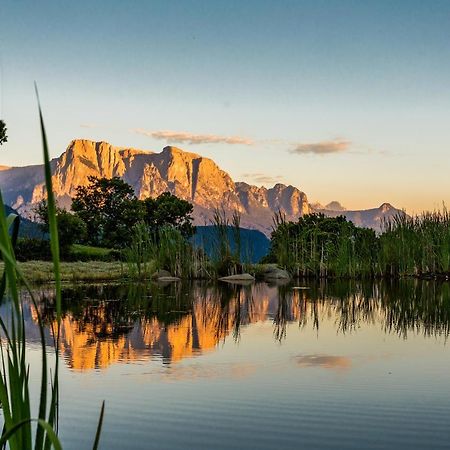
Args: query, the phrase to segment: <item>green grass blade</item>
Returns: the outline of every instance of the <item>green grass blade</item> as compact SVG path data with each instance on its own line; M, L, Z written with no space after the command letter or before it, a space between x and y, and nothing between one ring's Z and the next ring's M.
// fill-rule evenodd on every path
M30 424L32 422L37 422L39 427L43 428L46 432L50 440L52 445L55 450L62 450L61 444L55 432L51 426L46 422L40 419L34 419L28 418L21 421L17 423L5 433L1 436L0 441L0 446L5 445L12 436L16 433L23 427Z

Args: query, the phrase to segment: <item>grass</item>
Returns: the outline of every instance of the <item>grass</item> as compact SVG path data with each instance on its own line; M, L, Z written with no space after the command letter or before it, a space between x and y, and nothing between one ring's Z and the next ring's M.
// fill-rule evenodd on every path
M27 280L15 258L14 247L19 227L19 217L13 213L7 217L2 213L0 217L0 250L3 263L3 276L0 285L0 297L2 301L9 300L10 310L9 318L0 317L0 324L3 334L1 338L0 399L3 416L3 428L0 440L0 447L15 450L35 449L36 450L63 449L57 434L59 386L59 348L61 313L61 271L56 216L56 206L52 186L50 160L43 118L38 97L40 124L44 157L44 167L47 196L50 242L52 257L52 266L55 295L56 325L51 331L54 342L54 361L53 370L49 370L43 323L36 300ZM38 406L38 410L34 416L31 412L29 366L27 360L27 352L25 326L19 290L19 284L24 284L28 290L36 312L40 335L41 351L41 377ZM104 404L101 411L93 446L94 450L98 447L103 417ZM4 211L3 199L0 192L0 211Z
M118 259L118 251L113 249L107 248L97 247L79 244L72 244L70 248L70 259L76 261L113 261Z
M127 266L120 262L88 261L84 262L60 262L60 276L62 282L70 282L68 281L83 282L108 281L117 280L128 277L128 270ZM24 275L28 282L35 283L43 283L54 282L53 263L48 261L29 261L25 262L19 262L17 265ZM0 270L4 270L4 264L0 262Z
M428 212L421 215L412 217L404 216L397 216L391 221L386 223L380 239L379 266L382 273L389 276L417 276L450 275L450 214L444 206L443 211Z

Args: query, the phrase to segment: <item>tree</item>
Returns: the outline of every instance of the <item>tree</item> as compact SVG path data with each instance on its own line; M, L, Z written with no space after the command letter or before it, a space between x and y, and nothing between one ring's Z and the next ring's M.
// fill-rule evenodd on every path
M100 246L122 248L129 244L131 237L130 230L135 223L142 219L143 209L141 204L134 195L133 188L118 177L110 179L90 176L88 180L90 185L77 187L77 192L72 202L72 209L87 225L87 243Z
M164 226L171 226L180 231L185 238L191 237L195 232L195 228L192 224L193 218L192 216L193 210L192 204L175 196L167 191L156 198L148 198L143 201L144 209L144 220L151 230L157 230Z
M0 120L0 146L5 143L6 143L8 139L7 134L7 130L5 122L2 120Z
M61 254L66 256L69 252L71 245L75 243L81 242L85 239L86 233L86 225L82 219L75 214L73 214L61 208L56 208L56 215L60 248ZM37 207L35 211L39 220L41 229L45 233L49 233L49 226L47 202L44 199Z

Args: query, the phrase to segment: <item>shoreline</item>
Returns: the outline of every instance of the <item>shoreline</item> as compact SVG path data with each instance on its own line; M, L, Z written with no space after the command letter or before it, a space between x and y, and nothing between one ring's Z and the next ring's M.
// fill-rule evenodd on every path
M96 282L119 281L134 281L138 282L147 280L146 278L138 279L129 275L129 268L126 263L119 261L108 262L104 261L80 261L76 262L61 262L61 282ZM383 276L363 277L316 277L312 276L298 277L291 277L290 280L285 279L284 282L295 281L328 280L353 280L357 281L366 280L389 280L416 279L426 281L431 281L448 282L450 277L448 273L440 274L428 273L426 274L415 274L390 277ZM54 282L53 269L53 263L49 261L32 260L34 261L19 262L18 265L28 282L39 284ZM255 276L256 281L264 281L264 277L261 276L261 265L256 264L253 270L247 271ZM3 263L0 261L0 271L3 271ZM209 279L212 281L218 281L220 277Z

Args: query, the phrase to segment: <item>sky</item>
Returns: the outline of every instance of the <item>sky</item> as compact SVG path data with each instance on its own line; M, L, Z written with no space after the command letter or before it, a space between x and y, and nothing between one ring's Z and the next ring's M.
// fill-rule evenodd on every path
M372 208L386 201L413 213L450 204L450 1L292 1L288 0L204 1L56 1L0 0L0 116L8 126L9 142L0 148L0 165L28 165L42 162L34 81L38 84L52 156L59 156L73 138L103 140L115 145L159 151L168 144L212 158L236 180L269 186L277 182L294 185L306 193L311 202L327 203L336 199L350 209Z

